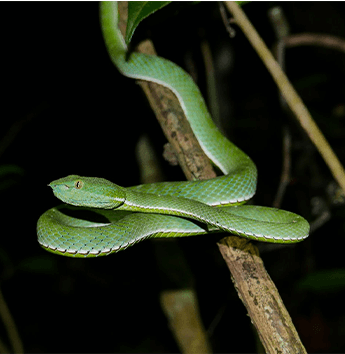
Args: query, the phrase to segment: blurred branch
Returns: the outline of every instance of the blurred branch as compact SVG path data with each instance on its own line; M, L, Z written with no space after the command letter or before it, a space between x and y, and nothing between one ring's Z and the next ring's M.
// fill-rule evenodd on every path
M214 65L214 61L212 55L211 49L208 40L203 40L201 44L201 50L202 56L204 60L205 72L207 92L207 100L209 107L210 112L213 119L217 126L220 128L221 124L221 120L220 113L218 95L217 90L215 70Z
M225 2L228 9L232 14L236 23L241 29L260 57L272 76L283 95L288 105L311 140L319 151L334 177L345 193L345 171L343 167L327 141L313 119L297 93L265 44L241 8L234 2Z
M22 343L14 321L3 295L1 289L0 290L0 315L1 317L8 334L8 337L12 347L14 353L23 353L24 351ZM2 342L2 346L5 350L5 346Z
M194 289L174 289L163 291L160 297L161 305L169 321L170 327L179 346L182 353L212 353L200 315L196 292Z
M268 11L268 15L275 33L278 40L276 51L273 51L275 55L276 59L282 70L285 70L285 60L284 39L290 32L290 26L284 14L283 9L279 6L275 6ZM283 137L282 156L282 168L280 180L276 195L272 205L277 208L280 207L288 185L290 181L291 159L291 137L289 128L287 124L284 124L282 133ZM287 111L287 105L281 93L279 95L279 99L282 110Z
M283 157L282 170L278 189L273 203L273 207L279 208L280 206L287 187L290 182L291 157L291 138L289 130L286 126L283 130Z
M224 2L219 2L219 8L222 20L226 30L227 30L228 33L230 38L234 38L236 34L236 32L234 28L231 25L232 20L228 18L225 7L223 3Z
M285 45L289 47L293 47L310 45L311 46L319 46L344 52L345 54L345 40L341 38L335 36L322 34L308 33L302 33L300 34L290 35L284 38Z
M0 338L0 353L10 353L10 351Z

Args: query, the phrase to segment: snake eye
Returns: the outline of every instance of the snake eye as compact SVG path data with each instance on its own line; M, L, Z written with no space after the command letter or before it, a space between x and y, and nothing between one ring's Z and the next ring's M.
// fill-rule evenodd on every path
M81 189L83 186L83 182L79 180L78 179L75 183L75 188L77 189Z

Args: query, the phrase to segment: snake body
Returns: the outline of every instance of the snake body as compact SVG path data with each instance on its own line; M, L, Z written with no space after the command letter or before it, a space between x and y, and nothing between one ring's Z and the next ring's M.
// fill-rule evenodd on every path
M86 208L100 215L102 222L89 221L62 213L61 207L50 209L41 216L37 225L38 242L47 250L67 256L86 257L105 255L118 251L148 237L178 237L225 231L248 238L269 242L290 243L301 241L308 236L309 224L303 217L290 212L266 207L239 205L251 198L255 194L257 175L256 166L248 156L221 134L213 122L200 92L189 75L173 63L162 58L132 52L127 59L127 49L117 23L117 3L103 2L101 6L101 20L103 34L110 57L117 68L124 76L155 82L167 87L175 93L200 144L208 157L225 174L212 180L154 183L125 188L101 178L71 175L49 183L55 195L64 202L79 207Z

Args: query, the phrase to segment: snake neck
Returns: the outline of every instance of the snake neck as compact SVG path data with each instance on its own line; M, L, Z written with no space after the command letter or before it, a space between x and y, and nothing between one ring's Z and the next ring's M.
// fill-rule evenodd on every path
M189 199L182 197L178 197L167 195L145 193L126 189L126 199L124 203L116 209L119 210L125 210L135 212L164 214L189 218L200 221L204 223L218 227L219 225L217 218L221 212L218 208L215 208L198 201Z

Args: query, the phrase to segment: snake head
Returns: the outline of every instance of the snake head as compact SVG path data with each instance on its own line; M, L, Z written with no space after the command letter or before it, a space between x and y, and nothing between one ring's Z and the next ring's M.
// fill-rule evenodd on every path
M76 175L71 175L51 182L49 185L53 190L54 195L65 203L77 206L81 206L97 208L114 209L123 204L126 198L126 194L125 189L103 178L89 177L83 177Z

